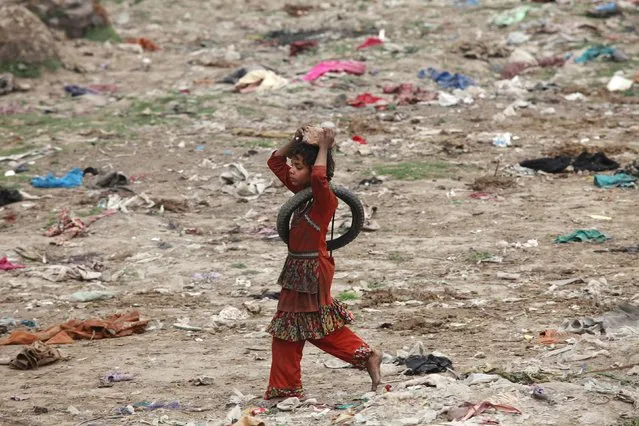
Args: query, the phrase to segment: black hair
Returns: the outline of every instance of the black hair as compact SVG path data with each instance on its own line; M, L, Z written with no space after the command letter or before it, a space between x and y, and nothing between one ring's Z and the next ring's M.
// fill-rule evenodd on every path
M318 146L303 142L301 143L297 143L289 155L290 159L296 156L301 156L304 163L305 164L311 167L315 164L319 150ZM332 149L329 149L327 153L327 169L326 173L328 182L330 181L334 175L335 163L332 153Z

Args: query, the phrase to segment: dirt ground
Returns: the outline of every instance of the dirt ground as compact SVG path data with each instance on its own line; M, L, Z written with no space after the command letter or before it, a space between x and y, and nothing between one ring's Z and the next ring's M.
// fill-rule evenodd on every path
M115 42L60 40L69 58L86 72L63 69L28 82L32 90L1 97L0 105L19 105L24 112L0 115L0 157L50 146L53 152L30 160L30 171L0 180L41 198L0 207L0 254L28 268L0 273L0 317L35 320L41 329L72 319L96 318L136 310L151 323L148 331L138 335L58 346L66 360L26 372L1 366L5 379L0 382L0 424L9 425L223 424L235 390L257 399L240 402L242 411L260 406L270 367L270 336L264 332L278 302L251 296L278 290L276 282L287 248L273 233L278 209L290 194L276 182L256 199L245 200L223 191L220 176L230 163L241 163L251 175L271 179L265 160L300 124L334 121L339 129L335 182L356 192L380 225L377 231L363 232L354 242L337 252L333 295L347 301L357 319L352 328L372 345L392 355L421 341L426 349L447 355L458 373L499 368L515 372L535 368L552 373L556 405L532 399L525 389L503 395L487 385L465 397L507 403L522 410L523 416L500 414L501 424L639 424L639 412L627 401L587 389L587 377L634 392L639 380L625 369L585 376L578 373L638 363L636 338L600 337L606 352L584 360L547 353L564 347L577 352L580 342L541 345L535 336L547 329L558 329L565 320L602 314L625 302L639 304L638 255L599 250L636 245L637 190L595 188L592 173L518 175L511 166L569 146L602 150L623 166L636 159L639 148L639 89L610 93L605 86L617 70L631 78L639 68L639 14L630 1L623 16L597 20L583 15L593 2L530 3L480 0L478 7L447 1L390 0L319 3L304 17L289 16L279 1L129 1L104 3L121 37L148 37L162 50L138 54L120 49ZM268 424L419 424L402 421L423 409L463 403L465 399L424 395L395 401L382 390L368 404L369 421L335 405L351 403L369 389L368 375L354 369L328 369L324 364L331 357L308 344L302 365L307 396L318 400L317 406L284 413L274 409L260 416ZM65 208L80 218L100 213L99 201L116 190L35 189L29 183L32 176L92 166L116 169L136 179L128 188L157 202L156 208L135 207L91 223L88 234L58 246L42 234ZM518 79L532 90L506 91L494 85L507 58L468 59L457 49L461 43L503 43L513 30L531 36L522 46L537 56L578 54L591 45L608 44L623 50L630 59L624 63L601 59L581 65L569 61L564 67L528 69ZM348 106L344 101L367 91L393 102L393 95L382 95L382 85L408 83L433 91L442 90L431 79L417 79L418 70L430 67L470 75L484 91L468 91L474 102L445 107L436 102L391 106L386 111ZM260 64L291 80L287 86L271 92L233 93L233 86L216 82L233 71L234 66ZM289 58L287 44L259 42L271 30L320 29L318 50ZM329 59L365 60L368 72L361 76L340 74L311 84L298 79L317 63ZM51 265L98 265L102 279L49 281L33 274ZM613 238L603 243L553 244L556 236L594 227ZM490 24L496 14L523 4L535 7L521 23L502 28ZM115 84L118 93L70 98L62 85ZM117 409L141 401L179 401L182 408L119 414ZM83 303L68 298L78 290L108 290L116 293L112 299ZM133 374L134 380L100 388L99 378L112 370ZM239 309L245 317L220 326L213 317L228 305ZM356 47L383 28L388 39L384 45L357 51ZM197 65L193 60L207 55L235 63L225 68ZM512 145L501 149L482 133L512 133ZM21 346L0 346L0 360L15 357ZM502 176L495 185L470 188L477 178ZM394 385L410 378L391 371L382 382ZM551 289L551 281L582 277L582 281ZM211 386L194 386L189 379L211 376ZM502 114L516 100L527 101L526 107ZM39 254L32 260L19 256L19 247ZM260 313L249 313L243 303L255 300ZM531 89L538 82L557 83L548 90ZM360 147L349 141L356 133L368 141ZM173 325L187 322L201 331L187 331ZM375 175L385 177L381 183L359 184ZM564 96L579 92L587 98L570 102ZM592 279L605 280L597 290L587 286ZM207 281L194 274L220 273ZM142 66L143 56L152 60L148 71ZM446 424L441 417L421 424ZM10 162L0 162L3 172L12 168Z

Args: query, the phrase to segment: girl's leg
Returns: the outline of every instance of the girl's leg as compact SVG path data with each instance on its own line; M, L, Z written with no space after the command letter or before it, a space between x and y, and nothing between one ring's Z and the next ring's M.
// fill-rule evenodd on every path
M294 396L303 397L303 391L301 379L301 362L305 341L297 341L293 342L280 339L274 337L272 344L272 363L270 373L269 384L264 399L268 399L280 397L290 397Z
M361 369L366 369L371 377L372 385L371 389L375 391L381 380L380 368L382 357L381 352L373 349L347 327L345 326L319 340L309 340L309 342L326 352Z

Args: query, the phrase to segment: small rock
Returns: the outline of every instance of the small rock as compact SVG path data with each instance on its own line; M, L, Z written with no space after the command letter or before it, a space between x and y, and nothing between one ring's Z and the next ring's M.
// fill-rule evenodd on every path
M627 375L633 376L631 375L639 376L639 366L635 366L627 372Z
M151 59L147 57L143 57L142 60L142 69L145 71L149 71L151 67L152 63L152 61Z
M507 280L517 280L520 278L520 274L513 273L497 272L497 278Z
M78 415L80 414L80 410L73 406L69 406L67 410L68 413L74 416Z
M6 74L0 74L0 95L4 95L13 92L15 89L15 84L13 75L9 73L4 73Z
M130 16L128 12L124 11L119 14L118 15L115 20L118 25L123 26L129 23L130 19Z
M510 45L519 45L523 44L529 40L530 36L522 32L516 31L517 32L512 32L508 35L507 39L507 43Z
M520 48L516 48L511 54L508 59L508 63L522 63L534 66L537 65L537 60L532 54L525 50Z
M122 43L117 45L118 49L126 52L138 54L142 54L143 52L143 48L142 46L138 44L128 43Z
M480 384L489 383L497 380L501 377L498 375L479 373L472 373L463 381L468 385Z
M206 376L200 376L190 380L188 381L195 386L205 386L212 385L214 384L214 380L212 377Z
M629 60L629 56L624 52L619 49L617 47L612 55L612 60L616 62L624 62Z
M242 304L247 310L250 313L255 315L260 314L262 308L258 301L246 301Z
M612 77L607 86L608 91L614 92L615 91L625 91L630 89L633 85L633 81L624 77L619 75L616 75Z
M576 93L572 93L564 96L565 99L569 101L582 101L587 99L586 96L581 93L577 92Z

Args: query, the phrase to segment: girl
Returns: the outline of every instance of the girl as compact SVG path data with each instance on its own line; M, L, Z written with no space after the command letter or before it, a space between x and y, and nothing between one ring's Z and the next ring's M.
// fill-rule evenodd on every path
M331 152L334 142L334 130L305 127L298 130L293 140L272 154L267 165L289 190L296 192L311 186L313 198L294 213L288 243L289 252L278 282L282 287L277 311L267 330L273 335L272 350L272 364L265 399L296 396L303 397L300 365L306 340L326 352L367 371L372 381L371 390L375 391L380 382L381 352L370 348L366 343L345 326L353 320L352 314L338 301L331 298L331 285L335 267L333 258L328 254L325 240L328 228L338 203L337 198L328 185L334 171L334 163ZM291 166L287 165L287 157L291 159Z

